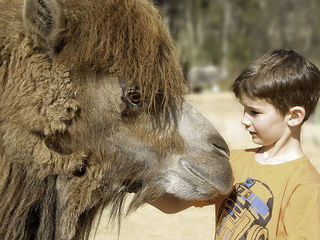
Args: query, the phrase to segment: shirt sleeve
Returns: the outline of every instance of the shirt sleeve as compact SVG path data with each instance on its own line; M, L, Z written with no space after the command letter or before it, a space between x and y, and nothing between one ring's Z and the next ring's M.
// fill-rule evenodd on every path
M283 220L284 228L287 234L286 239L294 240L313 239L319 239L320 233L320 184L314 184L309 184L299 185L292 194L286 209Z

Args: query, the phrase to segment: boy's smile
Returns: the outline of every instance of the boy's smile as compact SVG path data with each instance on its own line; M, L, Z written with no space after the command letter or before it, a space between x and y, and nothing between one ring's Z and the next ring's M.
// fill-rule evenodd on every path
M278 110L270 103L266 99L250 97L242 93L240 101L244 108L244 112L243 117L241 122L252 137L252 141L257 144L265 146L269 146L274 144L288 132L287 118L282 116Z

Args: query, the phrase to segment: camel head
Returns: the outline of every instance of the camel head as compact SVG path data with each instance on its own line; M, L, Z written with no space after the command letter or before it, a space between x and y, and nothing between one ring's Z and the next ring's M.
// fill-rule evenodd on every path
M110 206L112 219L123 212L123 201L130 191L136 192L127 211L132 211L147 201L151 201L166 192L188 200L205 200L230 191L232 183L232 174L229 162L229 151L225 142L214 126L184 99L184 82L173 43L162 21L161 13L149 0L0 0L0 8L5 10L0 13L0 92L0 165L3 173L0 177L0 197L2 204L0 208L0 239L87 239L93 219L104 207Z

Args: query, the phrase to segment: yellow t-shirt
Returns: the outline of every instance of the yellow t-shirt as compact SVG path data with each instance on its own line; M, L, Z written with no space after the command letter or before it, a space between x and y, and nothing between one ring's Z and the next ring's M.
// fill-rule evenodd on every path
M216 202L216 215L217 219L216 230L216 240L225 240L230 239L234 240L267 239L271 240L280 239L299 240L306 239L311 240L320 239L320 175L307 158L303 157L292 161L276 165L263 165L255 161L254 157L256 149L232 151L230 159L234 175L234 187L229 196Z

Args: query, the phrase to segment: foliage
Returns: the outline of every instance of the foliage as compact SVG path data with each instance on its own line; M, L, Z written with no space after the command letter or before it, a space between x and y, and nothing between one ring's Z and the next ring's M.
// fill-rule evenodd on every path
M222 76L216 81L221 90L229 90L234 78L249 64L255 59L268 51L278 48L293 48L311 60L320 68L320 49L318 45L320 38L320 0L238 0L157 0L158 5L162 8L171 34L176 42L184 72L186 77L189 69L194 66L215 65L221 70L226 70L227 75ZM313 119L320 122L320 107L318 107Z
M279 48L291 48L295 49L307 57L315 60L319 59L320 49L316 46L320 39L320 16L318 13L320 9L320 0L283 0L281 1L275 0L159 0L157 2L163 11L171 33L177 44L180 53L182 66L187 70L190 66L214 64L222 68L226 68L228 73L239 73L242 69L259 56L272 49Z

